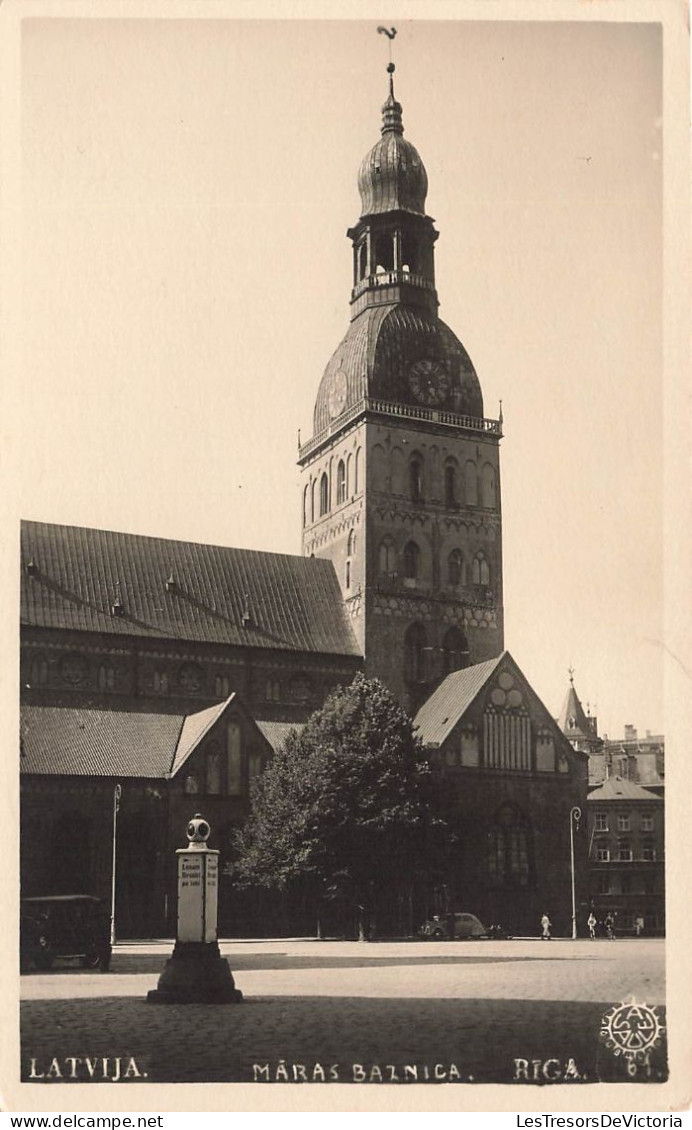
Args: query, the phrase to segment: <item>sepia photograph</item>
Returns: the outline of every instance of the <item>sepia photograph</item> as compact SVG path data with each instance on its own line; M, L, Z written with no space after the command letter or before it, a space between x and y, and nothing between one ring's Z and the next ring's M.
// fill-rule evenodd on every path
M689 496L689 467L670 417L686 377L667 373L665 234L675 175L667 173L666 54L683 34L684 9L671 2L599 19L579 5L482 16L477 5L327 15L197 6L21 5L15 14L18 224L14 369L9 368L15 489L6 513L18 612L7 661L18 727L5 727L9 788L17 791L17 928L10 957L19 999L15 1078L2 1078L15 1109L104 1108L198 1110L183 1084L211 1084L208 1109L354 1109L352 1103L486 1110L496 1090L504 1104L668 1110L671 1081L671 871L683 865L667 822L666 744L677 727L667 668L685 669L675 645L688 602L671 618L671 512L666 500L673 481Z

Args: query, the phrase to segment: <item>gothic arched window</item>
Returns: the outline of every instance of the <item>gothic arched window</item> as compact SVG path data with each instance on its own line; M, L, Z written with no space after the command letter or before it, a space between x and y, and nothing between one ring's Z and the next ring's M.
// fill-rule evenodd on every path
M356 449L355 462L355 470L354 491L355 495L359 492L362 486L361 480L362 476L362 468L361 470L362 456L361 449L360 447Z
M410 460L409 465L409 478L410 496L412 501L417 503L422 501L423 495L423 464L422 457L415 453Z
M100 690L113 690L115 686L115 672L113 667L108 664L104 664L99 667L98 676L98 685Z
M393 540L389 537L385 537L380 544L379 551L379 573L385 575L393 575L396 571L396 552Z
M351 557L355 555L356 549L356 535L354 529L349 532L347 543L347 556Z
M239 795L242 790L242 739L240 723L236 720L230 720L227 727L227 795Z
M496 811L488 835L488 852L487 863L490 880L494 885L504 887L525 887L529 885L532 869L531 846L528 822L519 807L507 802Z
M465 465L465 501L467 506L474 506L478 505L477 474L476 465L473 461L468 460Z
M463 578L463 560L461 552L457 547L449 553L448 562L448 581L450 585L458 586L462 584Z
M31 661L30 682L30 686L45 686L48 682L48 664L45 658L41 656L37 656Z
M221 792L221 756L217 747L213 746L207 750L206 765L206 791L208 794L217 795Z
M482 478L482 503L483 507L493 509L496 505L495 470L489 462L483 465Z
M417 579L420 569L420 550L416 542L409 540L404 549L403 559L404 567L404 576L409 579Z
M445 634L442 642L444 674L469 666L469 646L465 635L456 627L451 627Z
M311 523L314 523L316 514L316 489L317 485L316 480L313 480L311 487L310 518Z
M221 698L227 698L230 693L230 684L229 677L225 675L215 675L215 696Z
M445 481L445 506L451 509L457 505L457 496L456 498L457 488L456 482L457 476L457 466L455 460L450 459L446 461L444 473Z
M346 470L344 460L339 460L337 467L337 476L336 499L337 506L343 504L346 500Z
M327 514L329 507L329 488L328 477L325 471L323 473L320 480L320 516Z
M304 489L303 496L303 527L307 526L308 520L308 505L309 487L306 485Z
M394 266L394 237L392 231L382 233L377 236L375 243L375 271L378 275L392 270Z
M405 664L405 673L408 683L419 683L425 681L425 652L427 640L425 630L422 624L414 623L407 630L404 640Z

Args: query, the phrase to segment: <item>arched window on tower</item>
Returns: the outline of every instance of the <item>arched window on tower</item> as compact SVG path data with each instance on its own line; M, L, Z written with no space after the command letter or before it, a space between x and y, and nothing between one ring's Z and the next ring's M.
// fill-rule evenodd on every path
M463 583L463 560L461 552L458 548L451 551L448 558L448 584L458 586Z
M496 495L495 472L493 466L489 463L485 463L483 467L482 476L482 504L484 508L493 509L496 505Z
M408 683L421 683L426 680L425 661L426 645L427 641L424 626L419 623L414 623L407 629L404 640L405 675Z
M447 508L453 508L457 506L457 461L451 458L446 461L444 470L445 488L445 504Z
M415 503L421 502L423 498L423 463L422 458L418 453L414 453L409 462L409 483L411 500Z
M346 470L344 460L339 460L337 467L337 474L336 501L337 505L342 505L346 500Z
M316 515L316 494L317 484L316 480L313 480L311 486L311 495L310 518L311 523L314 523Z
M490 586L490 567L484 553L481 550L474 558L472 568L472 580L474 585Z
M393 270L394 264L394 237L393 232L388 231L379 234L376 239L375 244L375 274L382 274Z
M352 557L355 555L357 542L355 530L351 530L349 533L347 543L347 556Z
M420 549L416 542L410 540L405 546L403 555L404 573L405 579L414 580L418 578L420 570Z
M325 471L323 473L320 480L320 516L323 516L328 513L329 505L329 488L328 477Z
M353 474L352 469L353 459L352 454L349 454L346 462L346 498L350 497L353 489Z
M367 267L367 246L364 240L359 246L357 251L358 273L358 279L361 280L365 278Z
M355 469L354 490L354 494L358 494L362 487L362 455L361 448L358 446L355 456Z
M309 492L309 488L307 484L304 489L303 496L303 527L307 526L308 520L308 512Z
M464 471L465 487L465 502L467 506L476 506L478 502L477 479L477 472L476 465L473 461L468 460L465 465Z
M459 628L451 627L445 634L442 641L443 659L443 666L445 675L469 665L469 646L466 638Z
M379 548L379 574L391 576L395 575L397 570L396 553L395 547L392 538L387 536L381 542Z
M410 273L417 273L419 270L417 241L414 235L407 231L403 231L401 238L401 268L403 272Z

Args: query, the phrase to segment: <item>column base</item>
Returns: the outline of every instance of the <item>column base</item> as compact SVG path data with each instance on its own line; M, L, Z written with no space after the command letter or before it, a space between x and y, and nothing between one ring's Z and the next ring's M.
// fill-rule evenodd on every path
M147 1002L164 1004L169 1003L185 1004L200 1003L218 1004L239 1003L243 998L242 992L235 987L234 979L227 961L221 957L217 942L210 943L182 942L177 941L171 957L166 963L159 979L157 988L147 993Z

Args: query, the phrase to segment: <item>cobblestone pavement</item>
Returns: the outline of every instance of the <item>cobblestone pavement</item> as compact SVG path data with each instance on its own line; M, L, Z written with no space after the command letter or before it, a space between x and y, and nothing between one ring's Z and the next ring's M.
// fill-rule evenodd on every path
M603 1018L615 1005L632 998L656 1008L657 1018L664 1024L664 942L657 940L578 942L525 940L469 943L358 943L283 940L222 943L222 950L246 999L239 1005L151 1005L145 1001L171 951L171 944L116 947L110 974L94 974L64 966L47 974L30 973L22 978L22 1079L29 1081L111 1081L117 1073L135 1082L276 1081L405 1082L450 1081L544 1083L631 1081L625 1055L617 1055L600 1035ZM660 1041L636 1066L636 1082L666 1079L665 1032ZM627 1019L627 1031L641 1030L647 1040L647 1016Z

